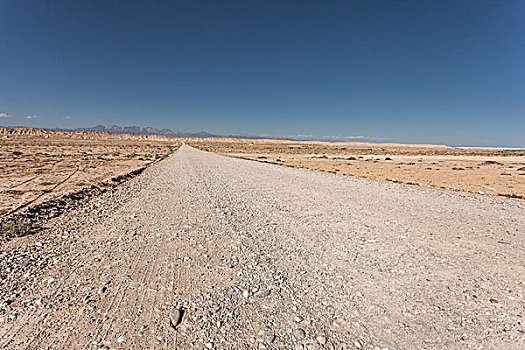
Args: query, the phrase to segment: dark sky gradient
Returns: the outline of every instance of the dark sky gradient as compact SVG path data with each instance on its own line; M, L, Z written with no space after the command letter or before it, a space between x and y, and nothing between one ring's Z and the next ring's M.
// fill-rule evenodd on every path
M138 125L187 131L202 130L218 133L242 132L273 135L360 136L396 141L478 145L525 146L525 1L228 1L41 1L7 0L0 2L0 113L8 114L9 118L0 118L0 125L24 125L42 127L83 127L101 124Z

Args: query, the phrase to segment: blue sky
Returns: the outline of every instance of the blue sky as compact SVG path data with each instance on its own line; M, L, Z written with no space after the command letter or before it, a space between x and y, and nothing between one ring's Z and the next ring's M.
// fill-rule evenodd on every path
M97 124L137 125L186 131L203 130L216 133L241 132L272 135L363 136L378 140L475 145L525 146L525 1L247 1L77 1L73 0L31 1L7 0L0 2L0 125L23 125L39 127L85 127Z

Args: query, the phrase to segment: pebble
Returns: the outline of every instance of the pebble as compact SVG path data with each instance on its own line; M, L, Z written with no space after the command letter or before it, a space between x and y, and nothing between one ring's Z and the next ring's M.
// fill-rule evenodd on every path
M177 308L172 308L169 314L170 321L173 328L177 328L178 326L182 321L182 310L181 310Z
M299 328L298 328L296 329L295 329L294 333L296 337L296 338L300 339L304 339L306 337L306 333L303 329Z
M117 342L120 343L124 342L127 338L127 336L121 335L123 336L119 336L117 339Z
M213 349L214 347L214 343L212 342L208 342L204 344L207 349Z
M316 338L318 342L322 345L326 344L326 342L327 340L325 336L317 336Z
M269 296L271 292L270 290L266 290L266 291L260 293L260 295L261 297L265 297Z

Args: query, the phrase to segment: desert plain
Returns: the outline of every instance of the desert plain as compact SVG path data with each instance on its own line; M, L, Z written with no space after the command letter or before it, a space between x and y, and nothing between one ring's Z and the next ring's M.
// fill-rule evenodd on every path
M52 197L141 169L141 173L50 218L38 230L2 237L0 245L0 349L243 349L354 350L449 349L523 349L525 345L525 243L525 203L523 199L523 150L467 149L425 145L343 144L266 140L180 139L100 134L74 134L18 130L1 138L3 201L7 210L21 212L52 201ZM2 219L17 218L18 212L4 214Z
M295 141L275 140L203 139L190 139L187 143L200 149L240 158L269 163L348 175L385 180L416 185L426 185L459 191L464 191L519 198L525 197L525 149L516 149L489 147L451 147L443 145L394 144L388 143Z
M170 154L183 142L203 150L240 158L281 165L417 185L428 185L447 189L518 198L525 197L525 149L480 148L476 147L451 147L440 145L387 144L358 142L335 142L210 138L179 139L164 137L91 133L62 133L36 129L14 130L4 129L0 132L0 216L32 204L39 204L45 201L141 168Z
M0 215L6 214L31 204L38 205L52 198L76 191L84 187L94 185L131 172L169 155L180 145L179 141L169 138L128 135L117 135L98 133L71 133L34 129L0 129Z

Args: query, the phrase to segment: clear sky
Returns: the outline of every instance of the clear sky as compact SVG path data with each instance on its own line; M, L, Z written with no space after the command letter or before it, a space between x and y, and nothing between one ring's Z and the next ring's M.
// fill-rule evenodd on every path
M23 125L39 127L84 127L100 124L136 125L187 131L203 130L215 133L241 132L272 135L361 136L376 140L474 145L525 146L525 0L463 1L408 1L248 1L147 1L5 0L0 2L0 125Z

